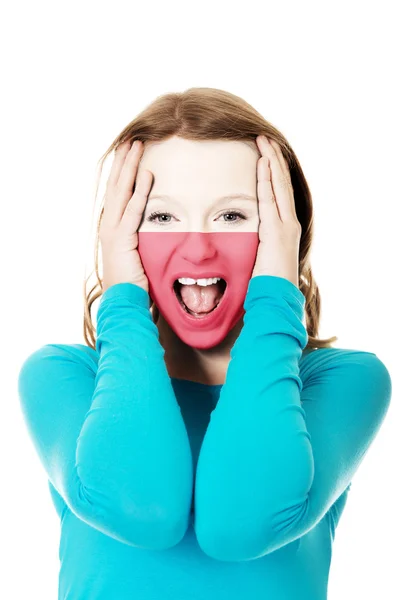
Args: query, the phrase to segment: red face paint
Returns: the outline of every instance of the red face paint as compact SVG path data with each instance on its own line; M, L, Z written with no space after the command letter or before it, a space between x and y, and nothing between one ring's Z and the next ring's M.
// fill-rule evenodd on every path
M219 345L243 316L245 312L243 307L256 258L259 241L258 232L166 232L138 232L138 250L149 285L149 293L165 320L180 339L189 346L198 349L208 349ZM174 283L180 277L189 277L193 279L219 277L226 281L226 288L218 306L210 313L200 318L189 315L181 305L174 291Z

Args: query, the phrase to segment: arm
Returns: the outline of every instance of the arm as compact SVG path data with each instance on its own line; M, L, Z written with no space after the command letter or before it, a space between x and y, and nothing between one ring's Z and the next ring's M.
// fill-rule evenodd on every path
M198 541L204 552L216 559L235 561L251 560L272 552L302 536L315 526L347 487L377 433L387 411L391 395L391 379L385 366L374 353L330 348L313 351L301 358L308 339L303 323L305 298L296 286L284 278L269 276L251 278L245 304L245 319L243 328L232 350L226 381L206 432L197 465L195 496L195 529Z
M86 346L47 344L29 356L22 366L18 380L20 400L24 417L36 450L52 484L75 515L101 532L127 544L148 549L163 549L177 544L185 534L189 521L193 487L193 469L191 451L186 429L163 359L164 351L158 340L158 330L151 317L148 294L141 288L129 283L120 283L108 288L102 296L97 315L97 353Z

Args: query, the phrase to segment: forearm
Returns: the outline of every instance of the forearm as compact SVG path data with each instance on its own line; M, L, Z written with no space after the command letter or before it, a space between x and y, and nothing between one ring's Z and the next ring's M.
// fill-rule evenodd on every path
M284 543L285 537L298 517L313 480L313 459L310 437L307 431L300 401L301 381L299 374L299 361L307 341L307 333L302 321L304 303L299 291L292 283L281 278L261 276L252 279L245 305L246 311L243 328L232 350L226 381L206 432L197 465L195 530L200 543L208 554L223 560L247 560Z
M140 545L149 543L150 524L154 524L156 536L159 527L171 531L171 536L183 537L189 517L192 494L193 470L190 446L186 429L163 358L164 350L158 341L158 330L151 318L147 292L128 283L113 286L106 291L99 308L97 318L97 348L99 359L92 404L84 422L78 441L76 455L77 474L84 487L87 502L100 507L109 528L111 519L122 535Z

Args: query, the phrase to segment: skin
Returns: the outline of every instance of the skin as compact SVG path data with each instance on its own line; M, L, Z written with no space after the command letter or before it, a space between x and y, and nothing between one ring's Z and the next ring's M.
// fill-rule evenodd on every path
M168 230L209 232L228 231L258 232L260 222L257 195L257 164L261 154L256 142L230 141L200 141L186 140L175 136L161 142L146 142L138 169L138 177L145 168L153 173L153 183L138 231L149 232L167 229L162 223L169 223ZM169 375L181 379L187 379L210 385L224 384L230 358L230 352L243 326L242 318L220 345L208 350L198 350L183 343L160 314L158 325L160 342L165 351L165 360ZM220 196L234 193L244 193L252 196L252 200L237 200L216 204L215 199ZM173 217L157 217L152 223L147 220L151 213L160 210L170 213ZM170 195L176 202L152 198L157 194ZM229 211L239 211L246 219L231 215L220 216Z

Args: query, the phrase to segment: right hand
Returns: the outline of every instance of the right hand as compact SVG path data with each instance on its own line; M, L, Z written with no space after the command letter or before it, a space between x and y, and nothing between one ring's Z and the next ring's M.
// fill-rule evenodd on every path
M103 292L111 286L118 283L130 282L143 288L149 293L149 284L137 249L138 243L138 236L137 231L140 225L153 179L151 171L143 171L138 178L133 195L132 193L140 158L143 152L144 146L141 140L137 142L138 148L134 147L130 148L130 141L122 144L117 148L111 170L106 187L106 195L103 215L99 231L99 237L101 242L103 262Z

